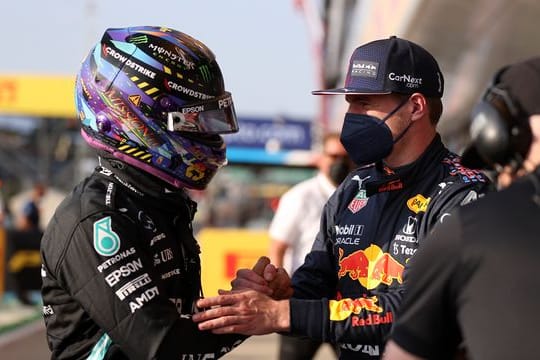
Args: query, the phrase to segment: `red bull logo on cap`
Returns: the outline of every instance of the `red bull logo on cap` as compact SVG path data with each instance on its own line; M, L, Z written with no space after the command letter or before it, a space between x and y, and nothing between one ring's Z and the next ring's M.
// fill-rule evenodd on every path
M373 244L363 250L359 250L352 253L347 256L343 257L344 251L340 247L339 252L339 261L338 279L348 275L352 280L357 280L367 289L374 289L382 283L389 285L396 279L400 285L403 281L402 276L404 267L388 253L384 253L381 248Z

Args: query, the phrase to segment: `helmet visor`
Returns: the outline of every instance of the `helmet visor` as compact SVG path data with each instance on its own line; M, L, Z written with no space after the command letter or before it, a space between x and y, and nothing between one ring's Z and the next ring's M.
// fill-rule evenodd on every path
M177 111L167 113L167 129L170 131L193 132L197 133L216 134L234 133L238 131L238 125L236 115L232 98L230 93L226 92L224 95L202 102L179 108Z

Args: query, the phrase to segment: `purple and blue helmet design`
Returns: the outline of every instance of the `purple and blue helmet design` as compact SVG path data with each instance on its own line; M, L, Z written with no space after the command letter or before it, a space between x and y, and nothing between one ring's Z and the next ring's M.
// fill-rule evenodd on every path
M161 179L178 188L204 189L219 168L226 163L226 147L220 134L238 132L238 126L231 94L225 90L222 74L213 54L204 44L188 35L172 29L156 27L129 27L131 28L108 29L83 62L76 81L76 106L82 126L81 133L90 146L107 151L116 157Z

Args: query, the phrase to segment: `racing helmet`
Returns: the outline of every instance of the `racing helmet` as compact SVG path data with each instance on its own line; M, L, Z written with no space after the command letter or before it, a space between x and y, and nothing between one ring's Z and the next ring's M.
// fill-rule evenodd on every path
M142 27L112 28L106 30L101 40L90 52L83 62L76 79L75 100L78 113L82 126L81 135L91 147L111 153L114 157L155 176L178 188L204 189L220 167L226 163L226 146L220 134L238 132L238 126L231 94L225 90L223 76L212 51L199 41L184 33L164 27L140 26Z

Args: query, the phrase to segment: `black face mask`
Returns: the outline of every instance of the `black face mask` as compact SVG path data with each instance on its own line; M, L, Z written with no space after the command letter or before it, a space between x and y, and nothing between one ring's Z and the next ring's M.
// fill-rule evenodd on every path
M382 160L391 153L394 143L400 140L408 129L410 125L394 140L390 129L385 122L402 107L408 101L408 97L386 116L382 119L373 116L362 114L346 113L341 133L340 139L347 152L356 165L361 166Z
M340 157L333 161L329 168L329 173L328 175L332 183L337 187L346 177L351 169L351 164L347 157Z

